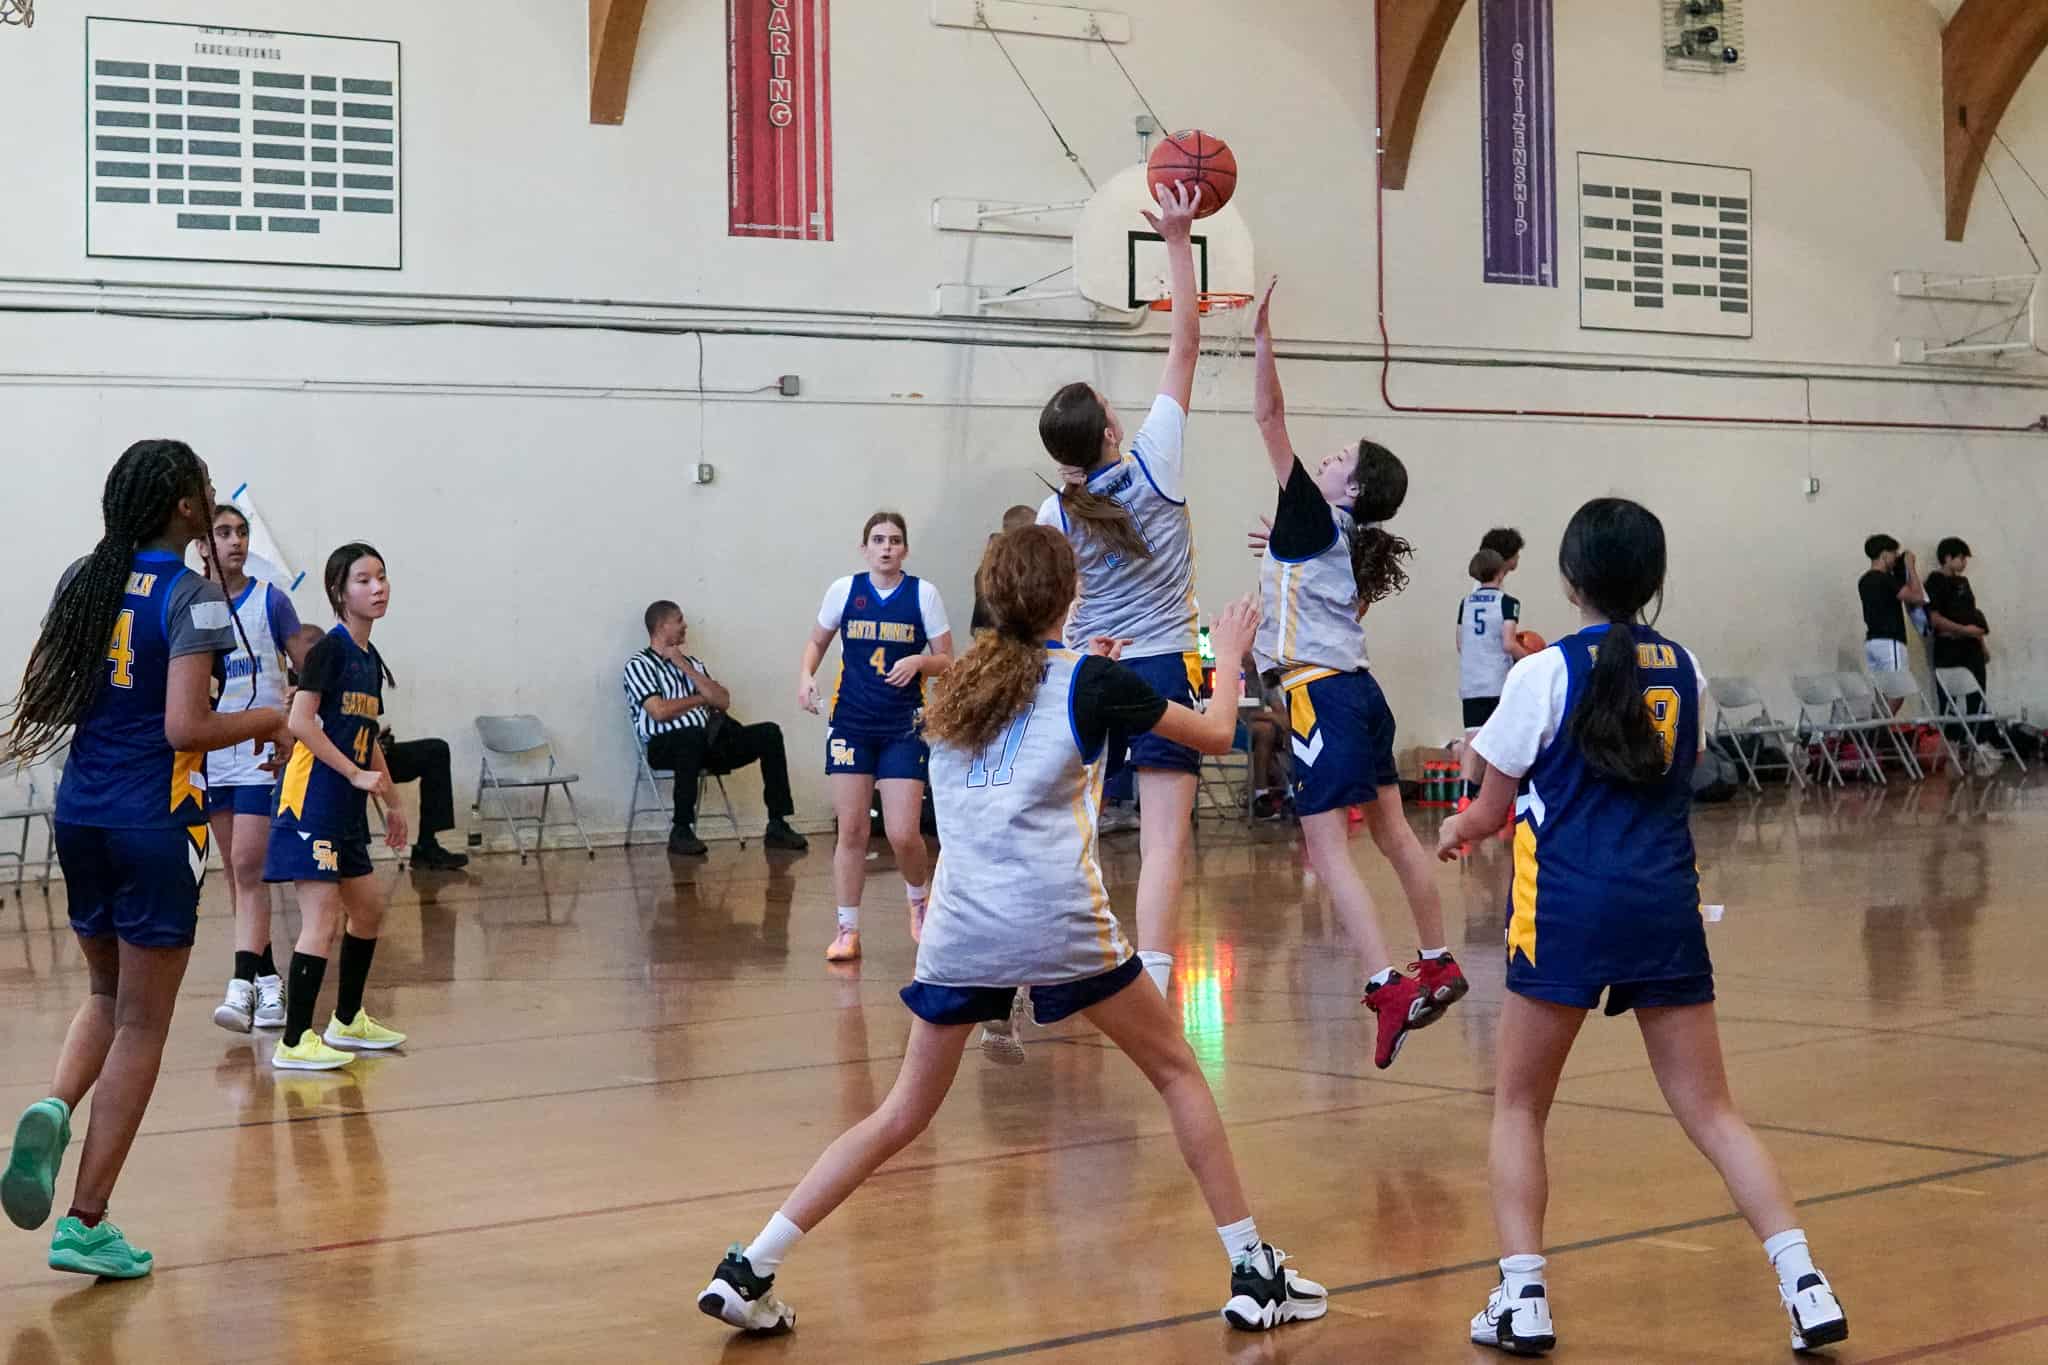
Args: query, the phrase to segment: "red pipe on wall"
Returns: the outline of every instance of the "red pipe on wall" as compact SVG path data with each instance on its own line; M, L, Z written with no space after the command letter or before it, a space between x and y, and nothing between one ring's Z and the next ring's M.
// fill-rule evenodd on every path
M1391 411L1418 415L1516 417L1781 427L2016 434L2048 432L2048 413L2031 423L2017 425L1853 419L1754 417L1587 410L1414 405L1398 402L1391 393L1390 380L1393 361L1387 316L1384 158L1384 130L1379 117L1379 95L1384 86L1382 24L1386 0L1375 0L1373 41L1375 80L1375 231L1377 321L1382 344L1381 391L1384 404ZM1758 375L1759 379L1779 381L1803 376Z

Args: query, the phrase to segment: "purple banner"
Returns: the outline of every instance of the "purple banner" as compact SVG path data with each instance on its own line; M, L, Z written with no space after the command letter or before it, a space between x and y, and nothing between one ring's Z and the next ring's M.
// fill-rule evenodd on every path
M1557 237L1552 0L1479 0L1484 280L1492 283L1556 287Z

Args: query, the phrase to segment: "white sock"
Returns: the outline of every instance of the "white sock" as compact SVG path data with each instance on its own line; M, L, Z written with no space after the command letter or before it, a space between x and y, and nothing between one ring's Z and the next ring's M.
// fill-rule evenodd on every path
M1171 954L1149 950L1141 950L1139 955L1145 971L1163 996L1168 996L1174 959Z
M928 900L929 894L929 885L918 886L909 884L906 880L906 893L908 900L914 903L922 903Z
M837 908L837 923L841 931L858 931L860 908L856 906L842 906Z
M1519 1254L1501 1258L1499 1262L1503 1283L1512 1298L1521 1288L1530 1283L1543 1284L1545 1280L1544 1271L1547 1262L1543 1256L1534 1254Z
M1369 977L1368 986L1383 986L1392 982L1398 976L1394 967L1390 966Z
M1795 1294L1800 1278L1816 1273L1803 1229L1793 1228L1780 1233L1764 1241L1763 1248L1778 1276L1782 1291L1788 1296Z
M744 1254L756 1273L765 1276L773 1276L785 1258L804 1235L804 1231L778 1210L746 1249Z
M1249 1216L1233 1224L1218 1227L1217 1231L1232 1265L1256 1251L1261 1243L1253 1218Z
M1419 955L1423 960L1436 960L1448 955L1448 946L1431 949L1425 948L1420 950Z

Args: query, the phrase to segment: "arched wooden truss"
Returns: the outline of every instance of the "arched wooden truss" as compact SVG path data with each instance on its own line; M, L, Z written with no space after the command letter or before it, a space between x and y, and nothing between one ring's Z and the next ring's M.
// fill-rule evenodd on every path
M1965 0L1943 31L1943 69L1945 221L1947 240L1962 241L1985 155L2011 99L2048 44L2048 0Z
M623 123L636 48L648 0L589 0L590 123L597 124Z
M1375 17L1379 43L1378 108L1381 137L1381 177L1386 189L1403 189L1427 93L1444 47L1466 0L1377 0Z

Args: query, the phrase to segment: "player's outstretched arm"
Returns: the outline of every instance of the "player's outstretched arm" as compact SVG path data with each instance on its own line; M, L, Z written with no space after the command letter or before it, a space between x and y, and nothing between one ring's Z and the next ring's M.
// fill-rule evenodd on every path
M1160 211L1143 215L1166 244L1170 287L1173 303L1171 340L1159 392L1174 398L1184 413L1189 409L1200 349L1200 314L1190 229L1201 200L1201 187L1193 182L1173 181L1161 184L1155 192Z

